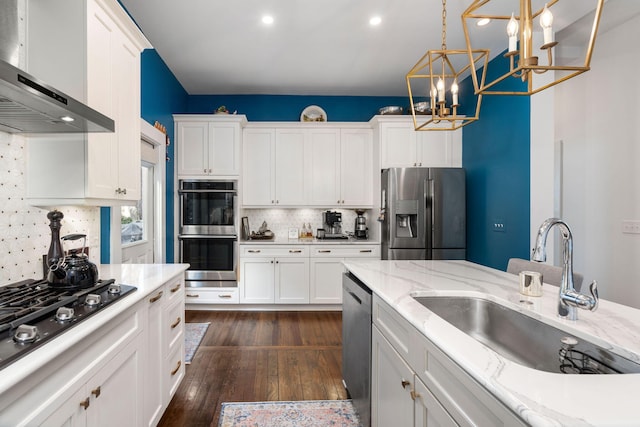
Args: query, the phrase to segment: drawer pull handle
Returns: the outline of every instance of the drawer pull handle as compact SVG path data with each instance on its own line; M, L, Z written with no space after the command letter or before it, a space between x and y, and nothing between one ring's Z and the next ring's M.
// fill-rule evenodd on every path
M301 250L289 250L289 253L300 253L303 251Z
M101 392L101 388L99 385L98 387L91 391L91 395L92 393L97 399L100 396Z
M402 387L403 389L410 385L411 383L408 381L403 379L401 382Z
M228 299L232 298L232 295L228 294L221 294L217 296L220 298L227 299Z
M248 250L248 253L261 253L261 250Z
M86 399L80 402L80 406L86 410L87 410L90 405L90 399L88 396Z
M181 366L181 361L178 361L175 369L171 371L171 376L174 376L179 370Z
M178 317L174 323L172 324L171 325L171 329L175 329L181 322L181 317Z
M197 298L201 295L198 294L187 294L186 297Z
M163 291L159 291L157 295L151 298L150 298L149 302L152 303L154 303L161 299L163 295Z
M414 390L413 389L410 393L412 400L416 401L415 400L421 397L421 395L417 392Z
M322 253L331 253L331 250L320 250L317 252Z
M360 250L360 253L371 253L372 251L371 249L368 249L364 250Z
M175 287L170 290L172 294L176 292L180 289L182 285L181 284L177 284Z

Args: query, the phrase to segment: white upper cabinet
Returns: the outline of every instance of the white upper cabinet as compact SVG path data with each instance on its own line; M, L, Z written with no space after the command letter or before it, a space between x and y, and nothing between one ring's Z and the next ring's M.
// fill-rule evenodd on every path
M28 71L113 119L115 123L115 132L66 135L36 135L28 137L27 196L30 203L37 205L66 204L115 205L137 201L140 197L140 51L151 46L125 12L115 0L88 0L69 2L29 2L27 25L28 40L27 53ZM60 51L64 60L46 61L41 58L50 58ZM63 29L51 28L54 22L64 22ZM56 21L55 17L65 17Z
M462 167L462 130L448 131L414 131L412 116L376 116L372 121L380 147L381 168L400 167Z
M175 127L175 137L177 152L178 177L238 176L240 173L240 149L242 134L242 127L246 121L245 115L174 115Z
M349 207L372 207L372 182L374 173L372 132L370 128L313 126L304 124L278 127L259 126L246 128L243 137L243 206L270 206L293 207L311 206L332 207L340 206Z

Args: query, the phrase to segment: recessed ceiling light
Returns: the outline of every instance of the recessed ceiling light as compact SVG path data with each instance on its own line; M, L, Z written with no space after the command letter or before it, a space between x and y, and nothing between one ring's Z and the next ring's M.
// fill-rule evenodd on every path
M273 16L269 15L264 15L262 18L262 22L267 25L270 25L274 23L274 19Z
M75 119L73 117L67 116L62 116L61 119L62 120L66 122L73 122Z
M479 20L478 20L476 24L478 27L485 26L488 24L489 24L490 20L489 18L483 18Z
M381 22L381 17L379 16L375 16L371 18L370 17L369 24L372 26L378 26Z

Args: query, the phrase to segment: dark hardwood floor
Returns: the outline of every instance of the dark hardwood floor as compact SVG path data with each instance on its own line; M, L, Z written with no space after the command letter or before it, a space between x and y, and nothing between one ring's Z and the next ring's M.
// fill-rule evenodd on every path
M331 400L348 398L342 383L341 366L341 312L236 312L186 311L186 322L212 322L191 364L186 366L186 375L159 424L160 427L188 426L217 426L222 403L244 401Z

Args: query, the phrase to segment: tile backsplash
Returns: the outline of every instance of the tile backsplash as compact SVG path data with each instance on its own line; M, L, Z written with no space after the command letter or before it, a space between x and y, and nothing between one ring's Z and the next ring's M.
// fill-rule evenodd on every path
M42 255L47 254L50 243L50 232L47 214L53 207L42 208L31 206L25 201L26 187L26 148L27 140L24 136L0 132L0 253L4 255L0 267L0 285L31 278L42 278ZM98 262L100 258L100 209L96 207L60 206L54 208L63 212L61 235L76 233L86 234L91 262Z
M317 228L323 228L323 217L322 213L328 209L244 209L240 216L245 216L249 219L250 230L257 232L263 221L266 221L268 229L275 233L276 237L287 237L289 228L296 228L300 230L304 224L310 223L315 238ZM330 209L342 213L342 232L354 232L354 225L357 214L354 209ZM367 210L364 214L366 218L369 225L371 221L371 211Z

